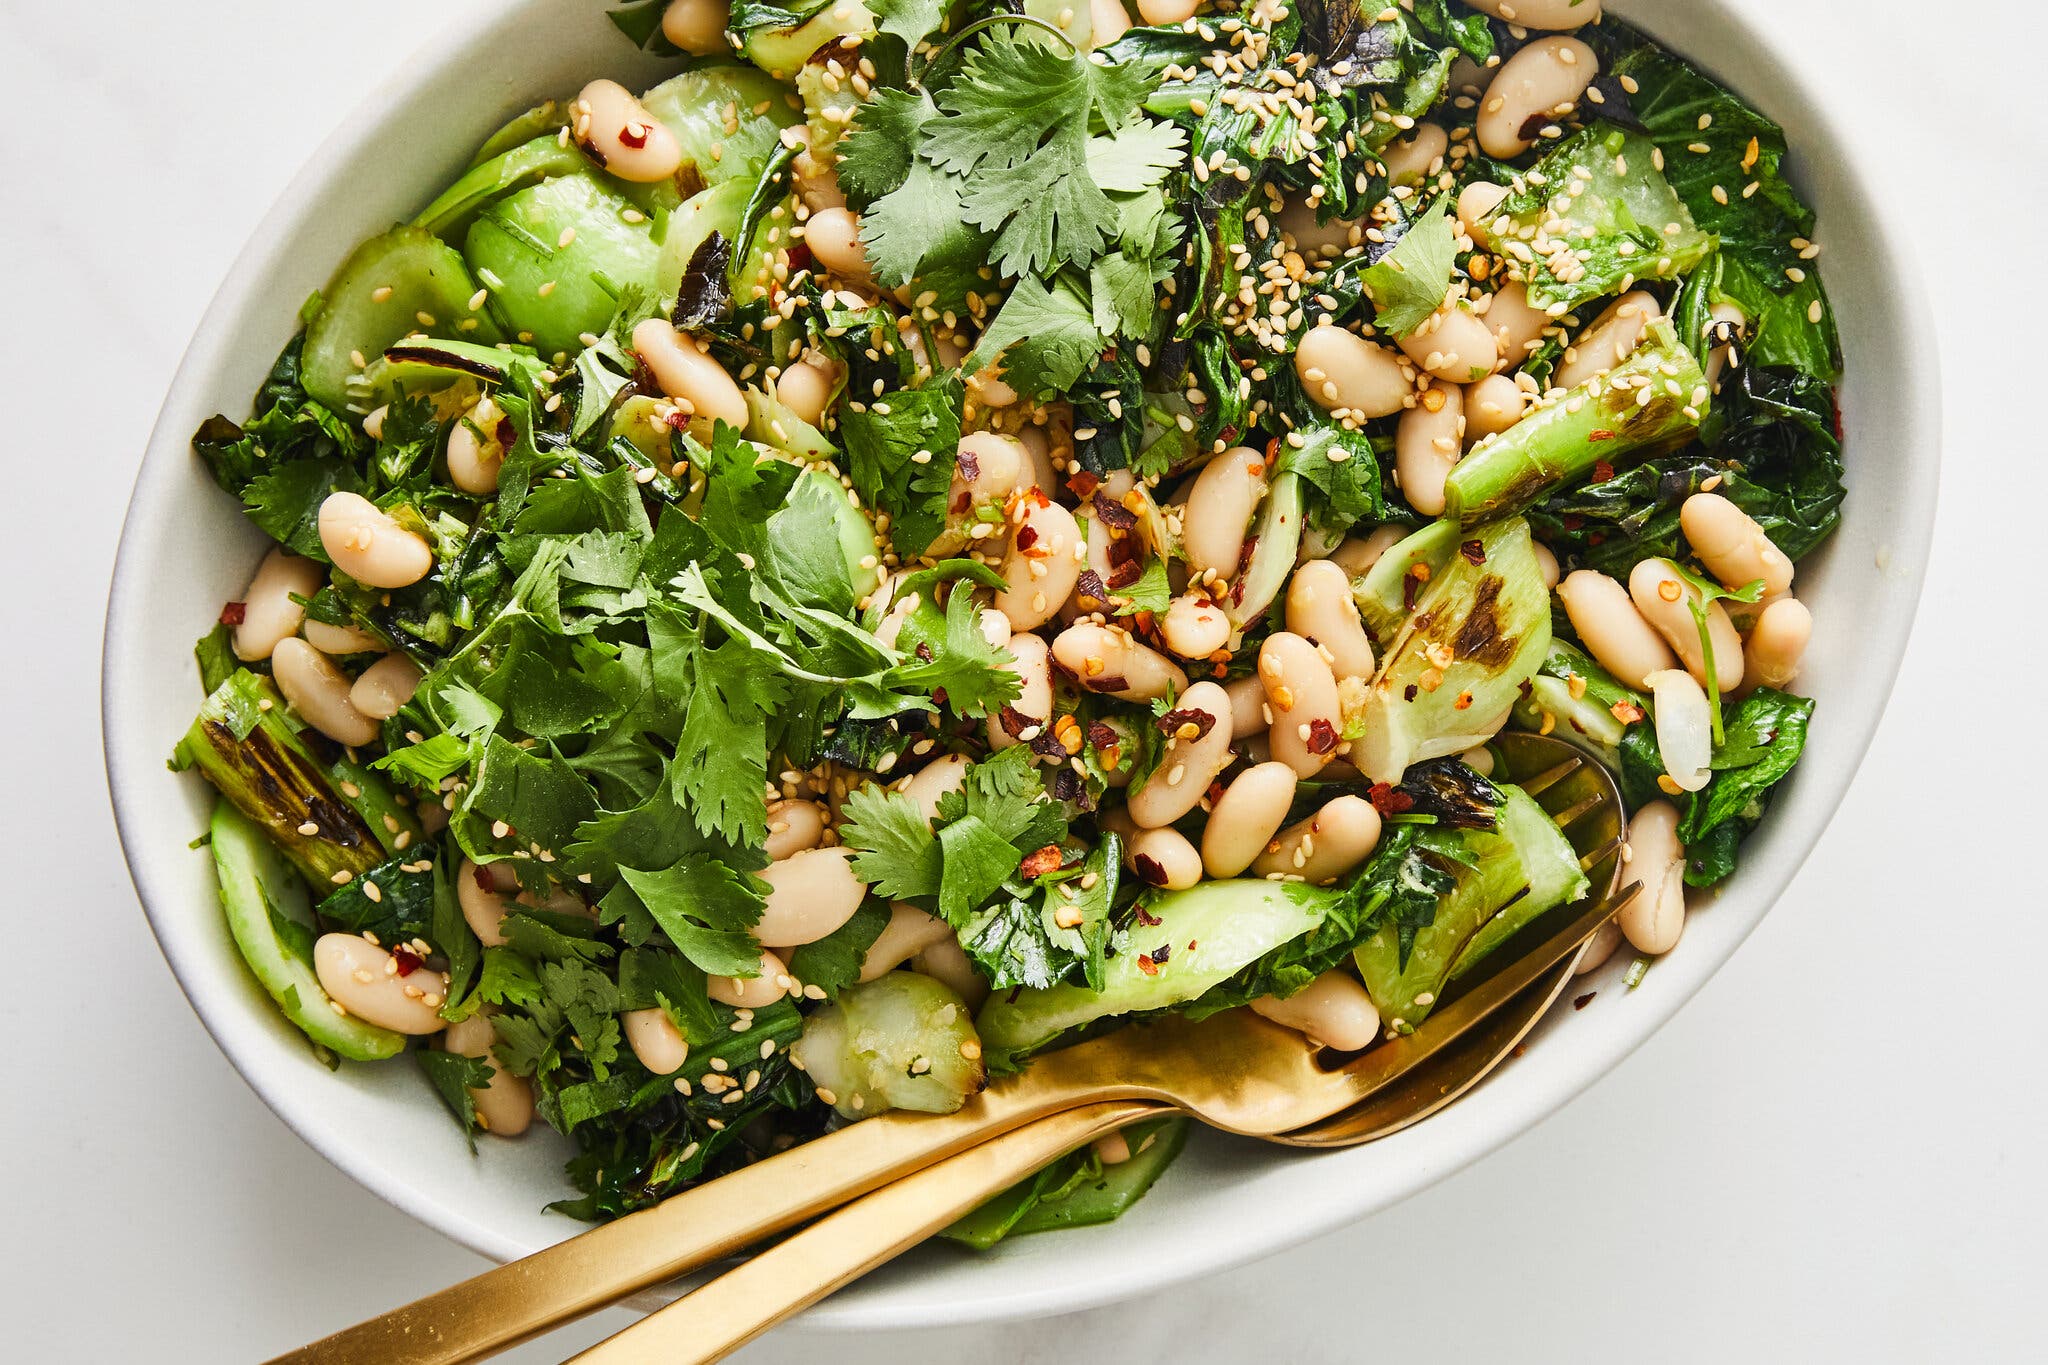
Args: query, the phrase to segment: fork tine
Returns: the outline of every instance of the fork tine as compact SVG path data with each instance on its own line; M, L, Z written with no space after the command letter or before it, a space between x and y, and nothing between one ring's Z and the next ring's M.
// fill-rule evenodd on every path
M1516 783L1529 795L1536 796L1578 770L1583 765L1584 759L1578 756L1574 756L1539 774Z
M1607 858L1618 851L1623 841L1621 837L1617 835L1579 859L1580 869L1589 871Z
M1590 811L1601 808L1607 803L1604 791L1597 790L1568 807L1563 811L1552 814L1553 823L1561 830L1565 829Z

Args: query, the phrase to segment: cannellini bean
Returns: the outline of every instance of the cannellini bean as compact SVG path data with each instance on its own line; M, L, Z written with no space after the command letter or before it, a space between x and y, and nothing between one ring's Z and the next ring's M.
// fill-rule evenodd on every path
M1681 507L1680 524L1690 548L1725 587L1738 590L1760 579L1767 598L1791 591L1795 567L1760 526L1732 501L1716 493L1700 493L1690 496Z
M1091 1146L1096 1158L1104 1167L1123 1164L1129 1160L1132 1154L1128 1140L1120 1130L1095 1139Z
M496 1042L496 1031L486 1014L478 1013L447 1027L438 1040L439 1046L453 1054L487 1061L493 1070L487 1086L469 1088L468 1093L475 1106L478 1126L499 1137L517 1137L529 1128L535 1111L531 1083L505 1069L491 1054Z
M1629 595L1638 611L1671 647L1690 673L1704 685L1706 681L1705 660L1698 627L1690 606L1699 596L1661 560L1649 559L1639 562L1630 573ZM1706 603L1707 624L1719 689L1723 694L1732 693L1742 682L1744 663L1741 639L1720 600Z
M1162 636L1170 649L1184 659L1204 659L1226 647L1231 631L1229 619L1206 595L1189 593L1173 599L1161 623Z
M1170 890L1185 890L1201 880L1204 860L1187 838L1171 828L1142 829L1130 839L1125 850L1126 859L1140 880L1148 886Z
M1589 940L1583 954L1574 968L1574 976L1588 975L1606 963L1622 941L1622 932L1617 921L1611 918L1599 928Z
M1294 362L1307 397L1328 411L1346 410L1364 419L1383 417L1402 410L1414 390L1410 371L1395 351L1368 341L1340 327L1326 324L1314 328L1304 335L1295 352Z
M897 902L892 904L890 922L866 951L859 980L863 982L873 981L929 948L954 939L954 932L948 923L913 905Z
M1561 571L1559 563L1553 551L1541 542L1533 542L1532 545L1546 589L1554 590L1558 587Z
M1787 687L1797 675L1802 658L1811 636L1812 620L1809 610L1795 598L1784 597L1765 607L1747 641L1745 650L1748 679L1754 685L1781 688Z
M1138 9L1140 15L1148 26L1179 25L1194 15L1198 7L1198 0L1139 0Z
M1211 574L1224 581L1237 574L1245 538L1253 517L1268 488L1268 471L1263 453L1250 447L1232 447L1206 464L1195 480L1182 516L1184 552L1191 580L1201 580Z
M539 909L560 914L577 914L589 917L592 913L580 896L563 886L552 886L544 896L518 890L518 883L511 872L496 873L465 858L456 876L457 902L469 927L485 946L501 946L506 942L501 927L503 918L516 908ZM439 807L423 803L421 810L423 821L427 812Z
M1051 675L1051 657L1049 645L1041 636L1021 633L1013 636L1008 646L1012 659L998 666L1018 675L1022 681L1021 693L1008 707L1024 720L1025 731L1049 722L1054 704ZM1004 728L1001 713L990 715L986 722L990 750L998 751L1025 741Z
M837 846L799 851L756 873L771 887L760 919L754 928L755 938L768 948L787 948L815 942L837 930L857 911L868 890L851 869L852 850Z
M1506 187L1487 181L1474 181L1460 191L1455 208L1458 224L1462 232L1477 245L1484 246L1490 240L1489 229L1496 210L1509 194Z
M1449 134L1438 124L1425 122L1417 125L1411 134L1388 145L1380 154L1390 185L1419 185L1438 168L1449 149Z
M1638 346L1650 323L1662 314L1656 298L1646 291L1638 290L1625 295L1610 305L1568 346L1549 383L1552 388L1573 388L1620 365Z
M609 173L629 182L648 183L663 181L675 174L682 161L682 149L673 133L620 84L602 78L585 85L573 105L572 135L587 154Z
M1145 701L1187 688L1187 675L1167 656L1141 642L1122 627L1079 622L1063 630L1052 642L1052 656L1088 690L1132 701Z
M961 755L945 755L934 760L904 781L900 789L913 803L927 823L936 819L940 802L945 795L963 790L970 761Z
M1599 664L1628 687L1642 689L1649 675L1677 666L1677 656L1634 605L1627 589L1611 577L1593 570L1580 569L1567 576L1556 590L1576 633Z
M1228 683L1224 689L1230 702L1233 740L1241 740L1255 734L1263 734L1271 722L1267 717L1268 704L1262 680L1254 673Z
M1348 677L1372 678L1374 671L1373 649L1352 594L1350 577L1340 565L1326 559L1303 564L1292 577L1286 600L1286 623L1290 631L1307 639L1327 653L1334 673L1340 679Z
M326 575L317 561L290 554L281 547L273 547L264 557L242 595L243 617L232 633L235 656L245 661L268 659L280 642L298 632L304 622L304 607L300 599L310 599L322 586Z
M1467 442L1473 444L1506 431L1522 419L1526 412L1529 396L1518 384L1503 374L1495 374L1484 378L1467 387L1462 397Z
M1019 487L1026 489L1054 490L1059 486L1059 478L1052 459L1053 436L1044 425L1027 425L1019 431L1017 438L1026 453L1028 464L1026 474L1019 479Z
M792 185L799 199L810 212L814 213L833 208L846 208L847 202L836 176L836 160L829 153L824 158L811 151L805 135L803 149L798 152L791 164ZM785 138L806 133L803 128L785 131Z
M1468 55L1461 52L1454 60L1446 79L1446 90L1453 96L1459 95L1476 96L1482 92L1488 79L1486 71Z
M970 1010L978 1008L989 994L988 984L956 940L951 938L932 945L912 959L911 970L940 981L959 995Z
M1251 1002L1252 1011L1281 1026L1301 1032L1311 1040L1340 1051L1360 1051L1372 1045L1379 1032L1379 1012L1362 984L1341 969L1332 969L1295 994L1286 998L1266 997Z
M1130 792L1127 802L1128 817L1139 827L1150 829L1170 825L1195 807L1212 781L1231 761L1230 700L1221 687L1213 682L1201 681L1188 686L1176 699L1175 712L1209 717L1210 724L1202 733L1185 736L1179 730L1167 737L1158 766L1143 784ZM1199 728L1199 722L1185 721L1182 728Z
M725 368L693 339L682 334L666 318L654 317L637 324L632 335L633 348L663 393L686 407L688 414L743 430L750 416L742 393Z
M1365 860L1377 844L1381 831L1381 817L1368 799L1346 795L1331 800L1310 817L1278 832L1252 866L1259 877L1297 879L1316 885L1328 883Z
M274 680L289 704L308 724L340 745L355 747L372 743L382 731L377 720L360 712L352 703L350 681L328 658L297 637L280 640L271 657Z
M871 280L871 266L860 237L861 222L858 215L845 208L827 208L812 214L804 225L804 239L816 260L828 271L851 283L863 284Z
M1412 533L1412 528L1390 522L1377 528L1364 538L1353 538L1345 540L1330 557L1331 561L1337 563L1353 578L1363 577L1386 551Z
M707 978L707 993L711 999L734 1008L760 1009L777 1002L790 987L791 982L786 965L776 953L763 949L757 975L753 977L730 977L713 975Z
M1645 805L1628 820L1624 882L1641 882L1642 890L1617 916L1622 934L1637 951L1651 955L1663 954L1676 945L1683 930L1686 912L1683 881L1684 851L1678 837L1679 812L1670 801L1659 800Z
M687 1040L663 1008L652 1007L625 1011L621 1015L626 1041L636 1057L647 1070L657 1076L668 1076L679 1070L687 1061L689 1048Z
M1016 489L1030 466L1029 458L1020 442L1010 437L990 432L969 432L958 441L953 479L948 491L947 509L956 516L1003 499Z
M1483 777L1492 775L1495 763L1492 751L1483 744L1466 751L1460 755L1460 761Z
M1598 74L1598 57L1591 48L1577 38L1549 37L1529 42L1501 65L1481 100L1474 128L1482 150L1494 158L1511 159L1530 149L1538 130L1568 115Z
M1257 671L1264 685L1272 716L1269 737L1273 758L1289 764L1300 777L1312 777L1332 758L1341 728L1341 711L1335 677L1329 664L1310 641L1293 632L1275 632L1261 646Z
M1473 8L1531 31L1573 30L1601 19L1602 0L1468 0Z
M1234 877L1246 870L1265 850L1284 821L1294 797L1299 777L1287 763L1268 762L1247 769L1234 778L1213 806L1203 832L1201 849L1203 864L1210 876L1219 879Z
M374 441L381 441L383 437L383 427L389 412L389 405L384 403L371 411L363 417L363 427L366 434Z
M817 847L823 839L826 827L826 811L814 800L788 799L771 803L766 810L767 832L763 847L771 861L779 861L802 851Z
M307 641L324 654L338 656L385 651L388 646L379 636L351 626L339 626L308 619L303 624L300 632Z
M1099 48L1109 45L1132 27L1131 19L1119 0L1088 0L1091 25L1090 48Z
M1083 563L1079 556L1085 553L1078 524L1070 511L1041 494L1021 498L1013 520L1011 547L1000 570L1008 586L995 598L995 606L1003 612L1016 632L1031 631L1051 620L1072 593Z
M814 352L785 368L775 380L775 395L780 402L813 428L821 428L834 389L839 381L841 366L823 353Z
M320 985L330 998L347 1012L373 1025L416 1037L440 1032L446 1024L438 1012L445 1000L448 979L442 974L421 966L401 975L399 960L384 949L355 934L331 933L323 935L314 944L314 969Z
M461 491L480 496L495 493L506 452L503 435L509 425L501 408L488 396L478 400L450 429L446 445L446 460L451 482Z
M1411 333L1397 340L1401 349L1415 365L1432 376L1458 385L1469 382L1491 372L1499 361L1499 349L1487 322L1458 302L1440 308Z
M1658 749L1668 777L1682 792L1697 792L1706 786L1712 775L1710 767L1712 748L1710 707L1705 691L1689 672L1676 668L1659 671L1646 680L1652 694Z
M982 637L991 647L1000 649L1006 647L1014 634L1007 617L993 607L980 609L977 618L977 626Z
M1705 380L1711 390L1719 392L1722 373L1734 353L1734 343L1730 341L1711 346L1703 368ZM1713 304L1709 310L1710 326L1727 324L1738 332L1747 325L1747 315L1741 307L1725 300Z
M394 652L374 663L356 679L349 692L349 701L357 712L376 721L388 719L410 702L424 676L423 672L405 655Z
M1364 240L1360 223L1355 220L1333 219L1327 223L1318 222L1318 207L1305 199L1291 199L1275 214L1275 223L1284 238L1292 242L1298 252L1320 258L1334 257Z
M1403 411L1396 427L1395 445L1397 482L1405 499L1419 512L1432 518L1442 513L1446 503L1445 486L1448 475L1462 454L1464 426L1462 390L1454 385L1437 384L1422 392L1415 406Z
M328 495L321 504L318 521L322 546L338 570L366 586L391 589L407 587L425 577L433 567L434 555L425 540L358 493L339 491Z
M1526 288L1520 281L1510 281L1484 300L1485 310L1481 316L1497 348L1499 368L1504 372L1516 370L1541 343L1544 335L1555 323L1545 310L1535 307L1528 299Z
M699 56L721 55L729 50L724 34L730 17L730 0L670 0L662 16L662 30L664 37L682 51Z

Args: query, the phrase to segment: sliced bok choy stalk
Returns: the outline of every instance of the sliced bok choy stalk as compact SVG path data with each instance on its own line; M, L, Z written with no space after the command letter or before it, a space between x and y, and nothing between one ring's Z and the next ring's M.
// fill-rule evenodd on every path
M1626 728L1649 713L1649 703L1643 695L1623 685L1575 645L1554 639L1547 657L1530 681L1527 693L1516 702L1511 722L1516 728L1561 739L1587 752L1611 771L1620 772L1620 747Z
M1284 472L1273 481L1251 533L1255 537L1248 562L1223 604L1225 617L1239 630L1265 613L1294 568L1302 533L1303 499L1299 475Z
M929 1113L952 1113L985 1084L986 1071L970 1010L950 988L931 977L897 970L874 981L846 988L834 1002L806 1018L802 1037L790 1050L825 1100L846 1118L870 1117L897 1108Z

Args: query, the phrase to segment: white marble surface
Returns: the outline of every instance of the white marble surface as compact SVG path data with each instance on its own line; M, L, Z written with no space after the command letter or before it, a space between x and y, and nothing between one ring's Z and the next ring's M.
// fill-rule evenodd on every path
M2019 309L2047 206L2035 71L2048 20L2024 0L1941 7L1906 1L1743 0L1798 33L1818 75L1898 139L1896 202L1922 249L1950 386L1944 512L1920 627L1888 720L1840 818L1772 919L1692 1006L1608 1080L1507 1150L1378 1218L1239 1272L1118 1308L1002 1329L827 1340L787 1330L742 1354L753 1365L831 1355L850 1364L952 1356L1005 1365L1044 1361L1416 1360L1441 1350L1479 1360L2040 1360L2048 1351L2037 1295L2048 1260L2047 1102L2038 1047L2048 896L2034 868L2048 751L2031 708L2043 678L2039 427L2026 423L2038 308ZM69 5L0 0L0 79L14 113L0 139L0 370L15 380L0 428L8 477L5 714L19 718L0 791L12 847L0 1166L11 1188L0 1223L0 1356L27 1362L254 1360L475 1271L481 1263L353 1185L293 1138L228 1068L189 1011L151 942L120 862L99 767L96 676L101 602L132 470L186 336L247 231L309 149L436 25L484 11L488 0L356 0L345 6L234 0ZM549 1360L625 1321L611 1315L516 1357Z

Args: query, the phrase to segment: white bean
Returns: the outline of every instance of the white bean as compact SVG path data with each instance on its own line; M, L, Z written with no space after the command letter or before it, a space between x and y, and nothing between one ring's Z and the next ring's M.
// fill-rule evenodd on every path
M279 689L297 714L315 729L343 746L356 747L372 743L382 731L377 720L360 712L352 703L350 681L327 657L302 640L293 637L279 642L272 655L273 677Z
M753 977L708 976L707 993L711 999L734 1008L761 1009L778 1001L789 988L790 982L786 965L774 952L763 949L757 975Z
M1127 797L1128 817L1140 828L1163 828L1194 809L1213 780L1231 761L1230 699L1215 682L1203 681L1190 685L1176 700L1175 711L1208 718L1208 728L1198 734L1184 734L1179 730L1167 737L1157 769ZM1200 729L1200 722L1191 719L1182 722L1182 729Z
M487 1061L492 1070L488 1085L467 1089L474 1106L479 1127L497 1137L517 1137L529 1128L535 1109L531 1085L525 1078L511 1073L492 1056L497 1034L487 1015L478 1013L448 1027L437 1040L440 1047L453 1054Z
M1024 730L1050 723L1053 706L1050 647L1042 637L1032 634L1016 634L1007 645L1012 659L998 666L1021 677L1022 684L1019 696L1009 704L1009 709L1022 718ZM999 751L1024 741L1003 727L1002 713L990 714L987 723L988 742L992 751Z
M910 969L939 981L959 995L970 1010L977 1009L989 994L988 983L955 939L948 939L932 945L912 959Z
M1010 437L990 432L969 432L958 441L953 479L949 486L947 505L949 512L957 516L1005 498L1016 488L1029 467L1029 458L1020 442Z
M1483 777L1492 775L1495 763L1492 751L1483 744L1471 749L1460 755L1460 761Z
M890 922L866 951L859 980L864 983L875 980L931 947L954 939L954 932L948 923L913 905L897 902L892 904Z
M1201 849L1204 866L1212 878L1223 879L1238 876L1262 854L1284 821L1294 797L1298 779L1294 769L1284 762L1266 762L1247 769L1232 780L1213 806L1203 832Z
M1328 559L1303 564L1293 575L1286 599L1286 623L1290 631L1311 641L1327 653L1336 678L1371 678L1375 672L1373 649L1352 594L1351 579L1342 567Z
M833 208L846 208L847 202L836 176L836 155L829 152L822 156L810 150L807 130L800 127L785 132L784 137L799 136L804 144L793 160L791 167L792 186L805 208L814 213Z
M936 819L940 802L945 795L963 790L971 763L961 755L944 755L934 760L905 780L900 789L913 803L927 824Z
M1628 593L1638 612L1663 638L1698 682L1706 684L1705 658L1691 604L1698 600L1698 592L1680 579L1662 560L1646 559L1632 569ZM1744 666L1742 641L1720 600L1706 603L1708 635L1713 651L1715 672L1722 695L1734 692L1741 684Z
M1498 159L1511 159L1530 149L1540 129L1568 115L1598 73L1598 57L1590 47L1576 38L1550 37L1529 42L1501 65L1481 100L1474 130L1483 152Z
M1363 242L1362 227L1358 221L1336 218L1326 223L1318 221L1319 211L1316 205L1305 199L1290 199L1275 216L1275 223L1286 240L1291 241L1297 251L1307 256L1329 258L1337 256L1352 246Z
M1762 579L1764 597L1774 597L1791 591L1795 567L1758 523L1730 500L1714 492L1691 495L1682 506L1680 524L1690 548L1724 586L1736 590Z
M243 616L232 632L235 656L247 662L270 658L278 643L298 632L304 622L304 607L301 599L310 599L324 585L325 573L316 561L291 554L281 547L273 547L264 557L242 595Z
M1399 347L1415 365L1432 376L1454 384L1468 383L1492 371L1499 361L1499 347L1488 324L1461 302L1441 307L1412 332L1398 339Z
M1191 842L1177 831L1170 828L1141 829L1130 839L1125 849L1126 860L1141 882L1150 887L1172 890L1182 890L1194 886L1202 878L1203 860Z
M1380 154L1390 185L1420 185L1440 167L1449 149L1449 134L1438 124L1425 122L1417 125L1411 134L1388 145Z
M1644 805L1628 822L1624 881L1641 882L1642 890L1617 914L1621 931L1636 951L1651 955L1663 954L1676 945L1682 932L1686 913L1683 878L1684 850L1678 838L1679 813L1672 802L1661 800Z
M1398 485L1409 504L1425 516L1434 517L1442 513L1446 503L1445 485L1449 474L1461 456L1464 430L1463 393L1456 385L1437 384L1422 392L1415 406L1404 411L1397 422L1395 441L1395 467Z
M1307 639L1290 632L1275 632L1261 646L1257 671L1264 685L1272 716L1269 738L1273 758L1289 764L1301 778L1314 776L1332 758L1343 722L1335 677L1330 665Z
M721 55L730 50L724 34L730 17L730 0L671 0L663 12L662 29L664 37L682 51L699 56Z
M1270 723L1267 717L1268 704L1262 680L1255 673L1235 680L1225 685L1225 691L1231 705L1233 740L1241 740L1256 734L1262 735Z
M383 653L388 647L385 641L376 635L352 626L339 626L309 619L303 623L300 632L307 641L323 653L333 657L374 652Z
M422 537L400 525L394 518L358 493L339 491L328 495L321 504L318 521L322 546L338 570L366 586L390 589L407 587L425 577L434 565L434 554Z
M1595 971L1609 960L1622 940L1622 932L1617 921L1611 918L1601 926L1590 939L1574 970L1574 976L1585 976Z
M1060 481L1052 459L1053 438L1046 426L1034 424L1026 426L1019 431L1017 439L1026 452L1028 464L1027 471L1019 480L1019 487L1028 491L1033 488L1049 492L1058 488Z
M1131 701L1148 701L1171 692L1178 693L1187 687L1187 675L1170 658L1136 639L1122 627L1079 622L1063 630L1052 643L1052 655L1086 690Z
M1251 1002L1253 1011L1276 1024L1300 1032L1316 1043L1344 1052L1364 1050L1376 1040L1379 1029L1379 1012L1364 986L1342 969L1332 969L1295 994L1285 998L1266 997Z
M1078 556L1085 553L1079 527L1071 512L1042 494L1020 498L1018 510L1014 513L1010 549L1000 570L1008 586L995 598L995 606L1003 612L1016 632L1031 631L1051 620L1072 593L1083 563Z
M651 183L669 179L681 165L682 150L674 134L621 85L602 78L585 85L573 105L572 133L579 144L607 172L629 182Z
M377 406L363 417L363 426L365 433L375 441L382 441L384 424L389 412L389 404Z
M1555 590L1559 585L1561 570L1559 563L1553 551L1546 545L1538 541L1531 544L1539 565L1541 576L1547 590Z
M504 413L489 396L478 400L450 429L446 446L446 459L450 480L460 491L484 497L495 492L506 453L503 434L509 426Z
M647 1070L657 1076L669 1076L680 1070L687 1060L689 1051L687 1040L662 1007L652 1007L624 1011L621 1016L625 1038L634 1055Z
M663 393L685 407L687 414L709 422L722 421L737 430L745 428L750 415L742 392L722 365L693 339L681 334L666 318L654 317L637 324L632 335L633 348Z
M1807 608L1795 598L1785 597L1769 604L1763 611L1747 642L1745 650L1749 681L1755 685L1782 689L1795 679L1812 631L1812 618Z
M1703 368L1705 380L1711 390L1719 393L1722 373L1734 353L1733 341L1712 346L1707 355ZM1732 324L1738 331L1747 325L1748 317L1742 308L1728 301L1721 301L1712 305L1709 310L1710 324Z
M1412 528L1390 522L1377 528L1364 538L1352 538L1345 540L1329 558L1337 563L1354 579L1365 575L1386 551L1412 533Z
M1549 314L1530 303L1525 286L1521 281L1509 281L1484 300L1485 310L1481 316L1497 348L1499 368L1504 372L1514 371L1540 346L1544 335L1555 323Z
M1176 654L1185 659L1205 659L1226 647L1231 631L1229 619L1205 594L1187 593L1173 599L1161 623L1161 632L1166 644Z
M438 1012L446 997L447 977L422 966L401 974L399 960L386 950L354 934L330 933L320 936L314 946L314 968L321 987L344 1011L373 1025L411 1036L439 1033L447 1024Z
M1293 360L1307 397L1328 411L1346 410L1363 419L1381 418L1403 409L1414 389L1411 372L1396 352L1334 325L1324 324L1311 329L1300 341Z
M1132 27L1131 19L1119 0L1088 0L1091 25L1090 48L1099 48L1109 45Z
M1573 388L1618 366L1636 350L1650 323L1662 314L1655 296L1639 289L1621 297L1594 319L1565 351L1549 382L1550 388Z
M592 916L591 910L576 893L563 886L551 886L544 896L517 889L519 884L509 870L500 874L465 859L457 872L456 887L458 905L472 931L485 946L502 946L506 941L501 929L503 917L517 908L544 910L553 913ZM422 816L437 806L422 804ZM501 886L512 889L510 896Z
M404 654L394 652L374 663L356 679L349 692L350 703L361 715L380 721L391 718L411 700L425 674Z
M1006 616L993 607L985 607L978 612L977 625L982 638L993 648L1001 649L1007 647L1014 633Z
M1503 374L1495 374L1481 379L1465 389L1463 399L1466 438L1469 444L1474 444L1512 428L1526 413L1529 396L1515 381Z
M810 426L821 429L833 391L839 382L841 366L824 353L813 352L785 368L774 381L776 398Z
M1711 778L1712 733L1709 701L1700 684L1688 672L1673 667L1651 675L1647 682L1652 695L1657 745L1668 779L1682 791L1693 792L1703 789Z
M1368 799L1350 795L1334 798L1310 817L1279 832L1252 866L1259 877L1299 879L1316 886L1327 883L1363 862L1377 844L1381 831L1381 817Z
M1198 0L1138 0L1138 12L1148 26L1179 25L1194 15L1198 7Z
M858 215L845 208L826 208L811 215L804 226L804 238L814 258L828 271L851 283L866 284L871 278L871 265L860 237L861 222Z
M771 861L779 861L802 851L817 847L823 839L826 826L826 812L817 802L799 799L787 799L771 803L766 810L767 831L763 847Z
M1263 453L1248 446L1230 448L1204 466L1193 484L1183 515L1183 548L1191 580L1202 580L1210 574L1224 581L1237 574L1247 531L1268 486L1268 471Z
M837 930L857 911L868 890L851 869L852 850L837 846L800 851L757 872L770 888L760 920L754 927L755 938L768 948L787 948L815 942Z
M1097 1160L1105 1167L1123 1164L1129 1160L1132 1154L1128 1140L1121 1131L1112 1132L1094 1140L1092 1148Z
M1567 576L1556 590L1575 631L1599 664L1627 687L1642 689L1651 674L1677 666L1677 656L1633 604L1627 590L1613 578L1593 570L1580 569Z
M1459 227L1476 245L1483 246L1489 241L1490 225L1499 206L1509 194L1507 188L1489 181L1473 181L1460 192L1455 207Z
M1473 8L1531 31L1572 30L1600 20L1603 0L1468 0Z

